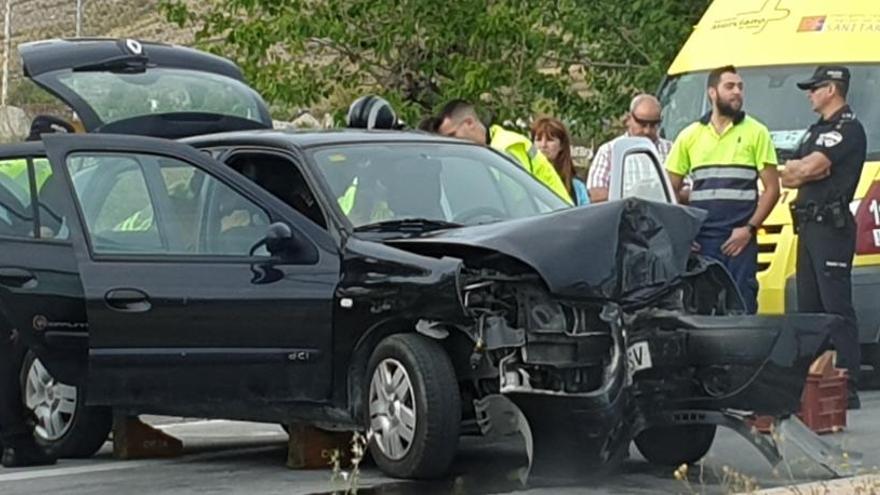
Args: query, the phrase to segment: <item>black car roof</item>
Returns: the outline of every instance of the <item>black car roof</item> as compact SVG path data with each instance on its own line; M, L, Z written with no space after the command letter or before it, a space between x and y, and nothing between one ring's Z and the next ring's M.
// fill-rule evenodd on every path
M301 130L277 130L240 131L196 136L178 140L197 148L205 148L218 146L237 145L284 148L305 148L315 146L358 143L381 142L412 142L472 144L468 141L417 131L370 131L358 129ZM45 155L43 141L30 141L3 145L3 152L9 156Z
M56 70L73 68L97 64L118 58L136 56L129 45L134 40L101 38L79 38L75 39L53 39L20 44L18 49L26 63L24 67L25 75L31 77ZM232 62L224 58L182 46L150 42L135 41L142 49L141 55L149 62L167 67L175 67L216 73L238 80L243 80L243 76L239 68Z
M372 142L419 142L469 144L469 142L461 140L418 131L401 131L350 129L304 130L275 129L269 130L241 131L198 136L183 139L180 141L199 148L230 145L228 144L243 145L268 146L286 148L294 147L301 148L316 146Z

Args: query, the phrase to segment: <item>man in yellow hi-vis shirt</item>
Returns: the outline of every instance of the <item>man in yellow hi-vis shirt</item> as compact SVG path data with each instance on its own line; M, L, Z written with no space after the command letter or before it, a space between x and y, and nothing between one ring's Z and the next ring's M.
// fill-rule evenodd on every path
M570 197L562 181L551 162L535 147L529 138L514 132L506 130L499 125L493 125L488 128L481 122L473 105L464 100L453 100L446 104L437 119L438 126L437 131L441 135L469 140L479 144L485 144L514 158L527 171L566 201L571 203Z

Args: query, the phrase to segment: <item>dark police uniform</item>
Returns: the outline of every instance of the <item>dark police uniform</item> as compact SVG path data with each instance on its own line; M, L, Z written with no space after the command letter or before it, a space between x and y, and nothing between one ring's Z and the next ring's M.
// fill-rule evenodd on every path
M799 189L797 199L792 208L793 218L799 236L797 260L797 277L798 311L803 312L822 312L842 316L841 327L832 330L832 341L838 353L839 366L847 369L853 386L859 377L860 355L856 317L852 301L851 276L856 239L856 225L849 208L857 186L866 157L866 135L863 127L849 106L844 106L827 120L823 118L810 127L801 144L798 154L801 158L818 151L831 160L830 175L824 179L803 184Z

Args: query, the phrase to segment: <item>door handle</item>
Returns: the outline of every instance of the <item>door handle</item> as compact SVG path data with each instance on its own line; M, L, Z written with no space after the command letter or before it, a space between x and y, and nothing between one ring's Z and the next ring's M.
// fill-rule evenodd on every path
M146 312L151 308L151 304L148 295L142 291L135 289L114 289L109 291L105 295L105 301L109 308L122 312Z
M36 277L34 273L26 269L14 267L2 267L0 270L0 284L11 287L32 288L36 285Z

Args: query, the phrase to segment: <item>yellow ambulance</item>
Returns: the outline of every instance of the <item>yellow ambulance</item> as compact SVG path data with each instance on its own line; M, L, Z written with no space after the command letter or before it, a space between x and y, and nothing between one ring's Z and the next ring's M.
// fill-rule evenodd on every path
M686 126L710 109L705 90L707 74L712 68L733 64L745 81L744 100L745 110L769 127L781 163L792 155L807 129L818 117L811 110L805 93L796 88L795 83L809 78L818 64L840 64L849 66L852 76L848 100L866 130L868 141L867 159L851 209L858 224L857 250L853 273L853 293L863 351L863 363L874 365L875 371L880 371L880 232L880 0L714 0L671 65L659 94L664 107L662 133L671 140ZM788 205L796 196L797 190L783 190L779 202L759 232L759 312L769 314L797 310L795 288L797 241L792 229Z

